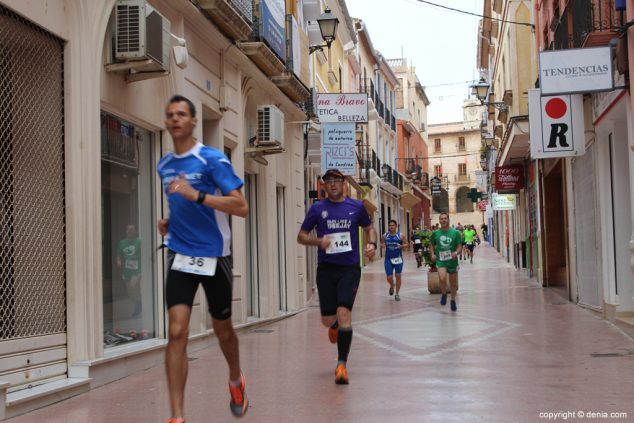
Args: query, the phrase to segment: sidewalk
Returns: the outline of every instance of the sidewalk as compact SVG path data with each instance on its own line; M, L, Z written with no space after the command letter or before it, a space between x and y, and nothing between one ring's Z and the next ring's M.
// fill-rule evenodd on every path
M241 355L252 409L241 421L262 423L291 422L311 423L350 422L529 422L548 421L540 412L627 412L627 417L602 421L634 421L634 341L617 328L592 313L566 301L527 278L503 261L492 248L483 245L476 249L475 263L461 262L457 314L438 304L439 295L430 295L426 288L426 270L418 269L410 252L406 259L400 303L388 295L381 258L372 263L364 271L353 315L354 338L349 360L350 386L335 386L336 347L328 342L326 331L319 322L319 310L315 306L291 318L240 333ZM164 423L170 415L163 367L156 367L78 396L8 421L12 423L115 422ZM229 411L226 366L217 345L191 355L186 401L187 422L235 422ZM567 421L599 421L575 418L570 413Z

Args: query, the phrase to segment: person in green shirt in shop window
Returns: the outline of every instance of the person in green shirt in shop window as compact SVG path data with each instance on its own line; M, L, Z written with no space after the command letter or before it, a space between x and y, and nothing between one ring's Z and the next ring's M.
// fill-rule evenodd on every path
M446 285L448 277L449 279L451 294L451 311L457 311L456 297L458 286L458 257L462 249L462 237L459 231L449 226L449 214L442 212L439 217L440 228L433 233L430 245L432 263L435 262L438 269L439 283L441 291L441 295L440 304L444 306L447 302Z
M121 272L121 277L125 284L129 297L133 303L134 307L131 317L136 317L140 315L142 306L141 303L141 241L136 235L136 227L132 224L128 224L126 228L126 237L118 242L117 249L117 267Z

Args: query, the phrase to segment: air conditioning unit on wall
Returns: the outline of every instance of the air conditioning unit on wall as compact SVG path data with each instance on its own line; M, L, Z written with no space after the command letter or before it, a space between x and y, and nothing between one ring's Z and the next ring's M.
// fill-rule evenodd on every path
M257 137L255 144L258 147L278 146L283 148L284 144L284 116L281 110L279 110L275 105L261 105L263 106L258 106L257 111L258 124Z
M169 72L171 43L170 34L170 22L155 10L144 0L117 0L115 4L114 57L119 63L113 65L118 67L111 70L124 70L129 69L133 72ZM125 66L120 66L122 61Z

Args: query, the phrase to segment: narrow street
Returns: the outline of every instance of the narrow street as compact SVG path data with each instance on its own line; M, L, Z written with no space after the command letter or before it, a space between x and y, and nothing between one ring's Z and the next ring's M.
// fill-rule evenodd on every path
M475 264L461 263L457 314L438 304L439 296L427 293L425 271L416 268L411 252L407 257L400 303L388 295L381 259L366 267L354 311L354 336L349 364L350 386L335 386L336 347L328 342L326 331L320 324L317 306L271 325L240 332L241 352L251 406L244 422L485 422L526 422L549 421L544 413L568 413L567 421L634 421L634 342L630 337L594 313L566 301L527 278L499 258L494 249L484 245L476 249ZM156 367L63 402L11 419L10 423L115 422L161 423L170 416L163 367ZM186 399L187 423L237 421L229 414L226 366L219 350L215 346L191 355ZM580 413L623 413L620 418L580 418Z

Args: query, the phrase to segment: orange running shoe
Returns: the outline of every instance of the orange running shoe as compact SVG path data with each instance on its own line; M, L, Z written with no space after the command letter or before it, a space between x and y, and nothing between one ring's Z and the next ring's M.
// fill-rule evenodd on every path
M247 411L249 404L246 394L245 387L245 379L242 373L241 376L241 382L240 386L234 387L229 381L229 389L231 397L230 406L231 411L235 417L241 417L245 415Z
M180 418L176 418L172 417L174 418L170 418L167 423L185 423L185 421L184 419L179 417Z
M349 384L349 379L347 369L345 365L346 364L338 364L336 368L335 374L335 376L336 374L335 383L340 385L343 384Z
M338 335L338 327L336 328L329 327L328 330L328 337L331 343L333 344L337 343Z

